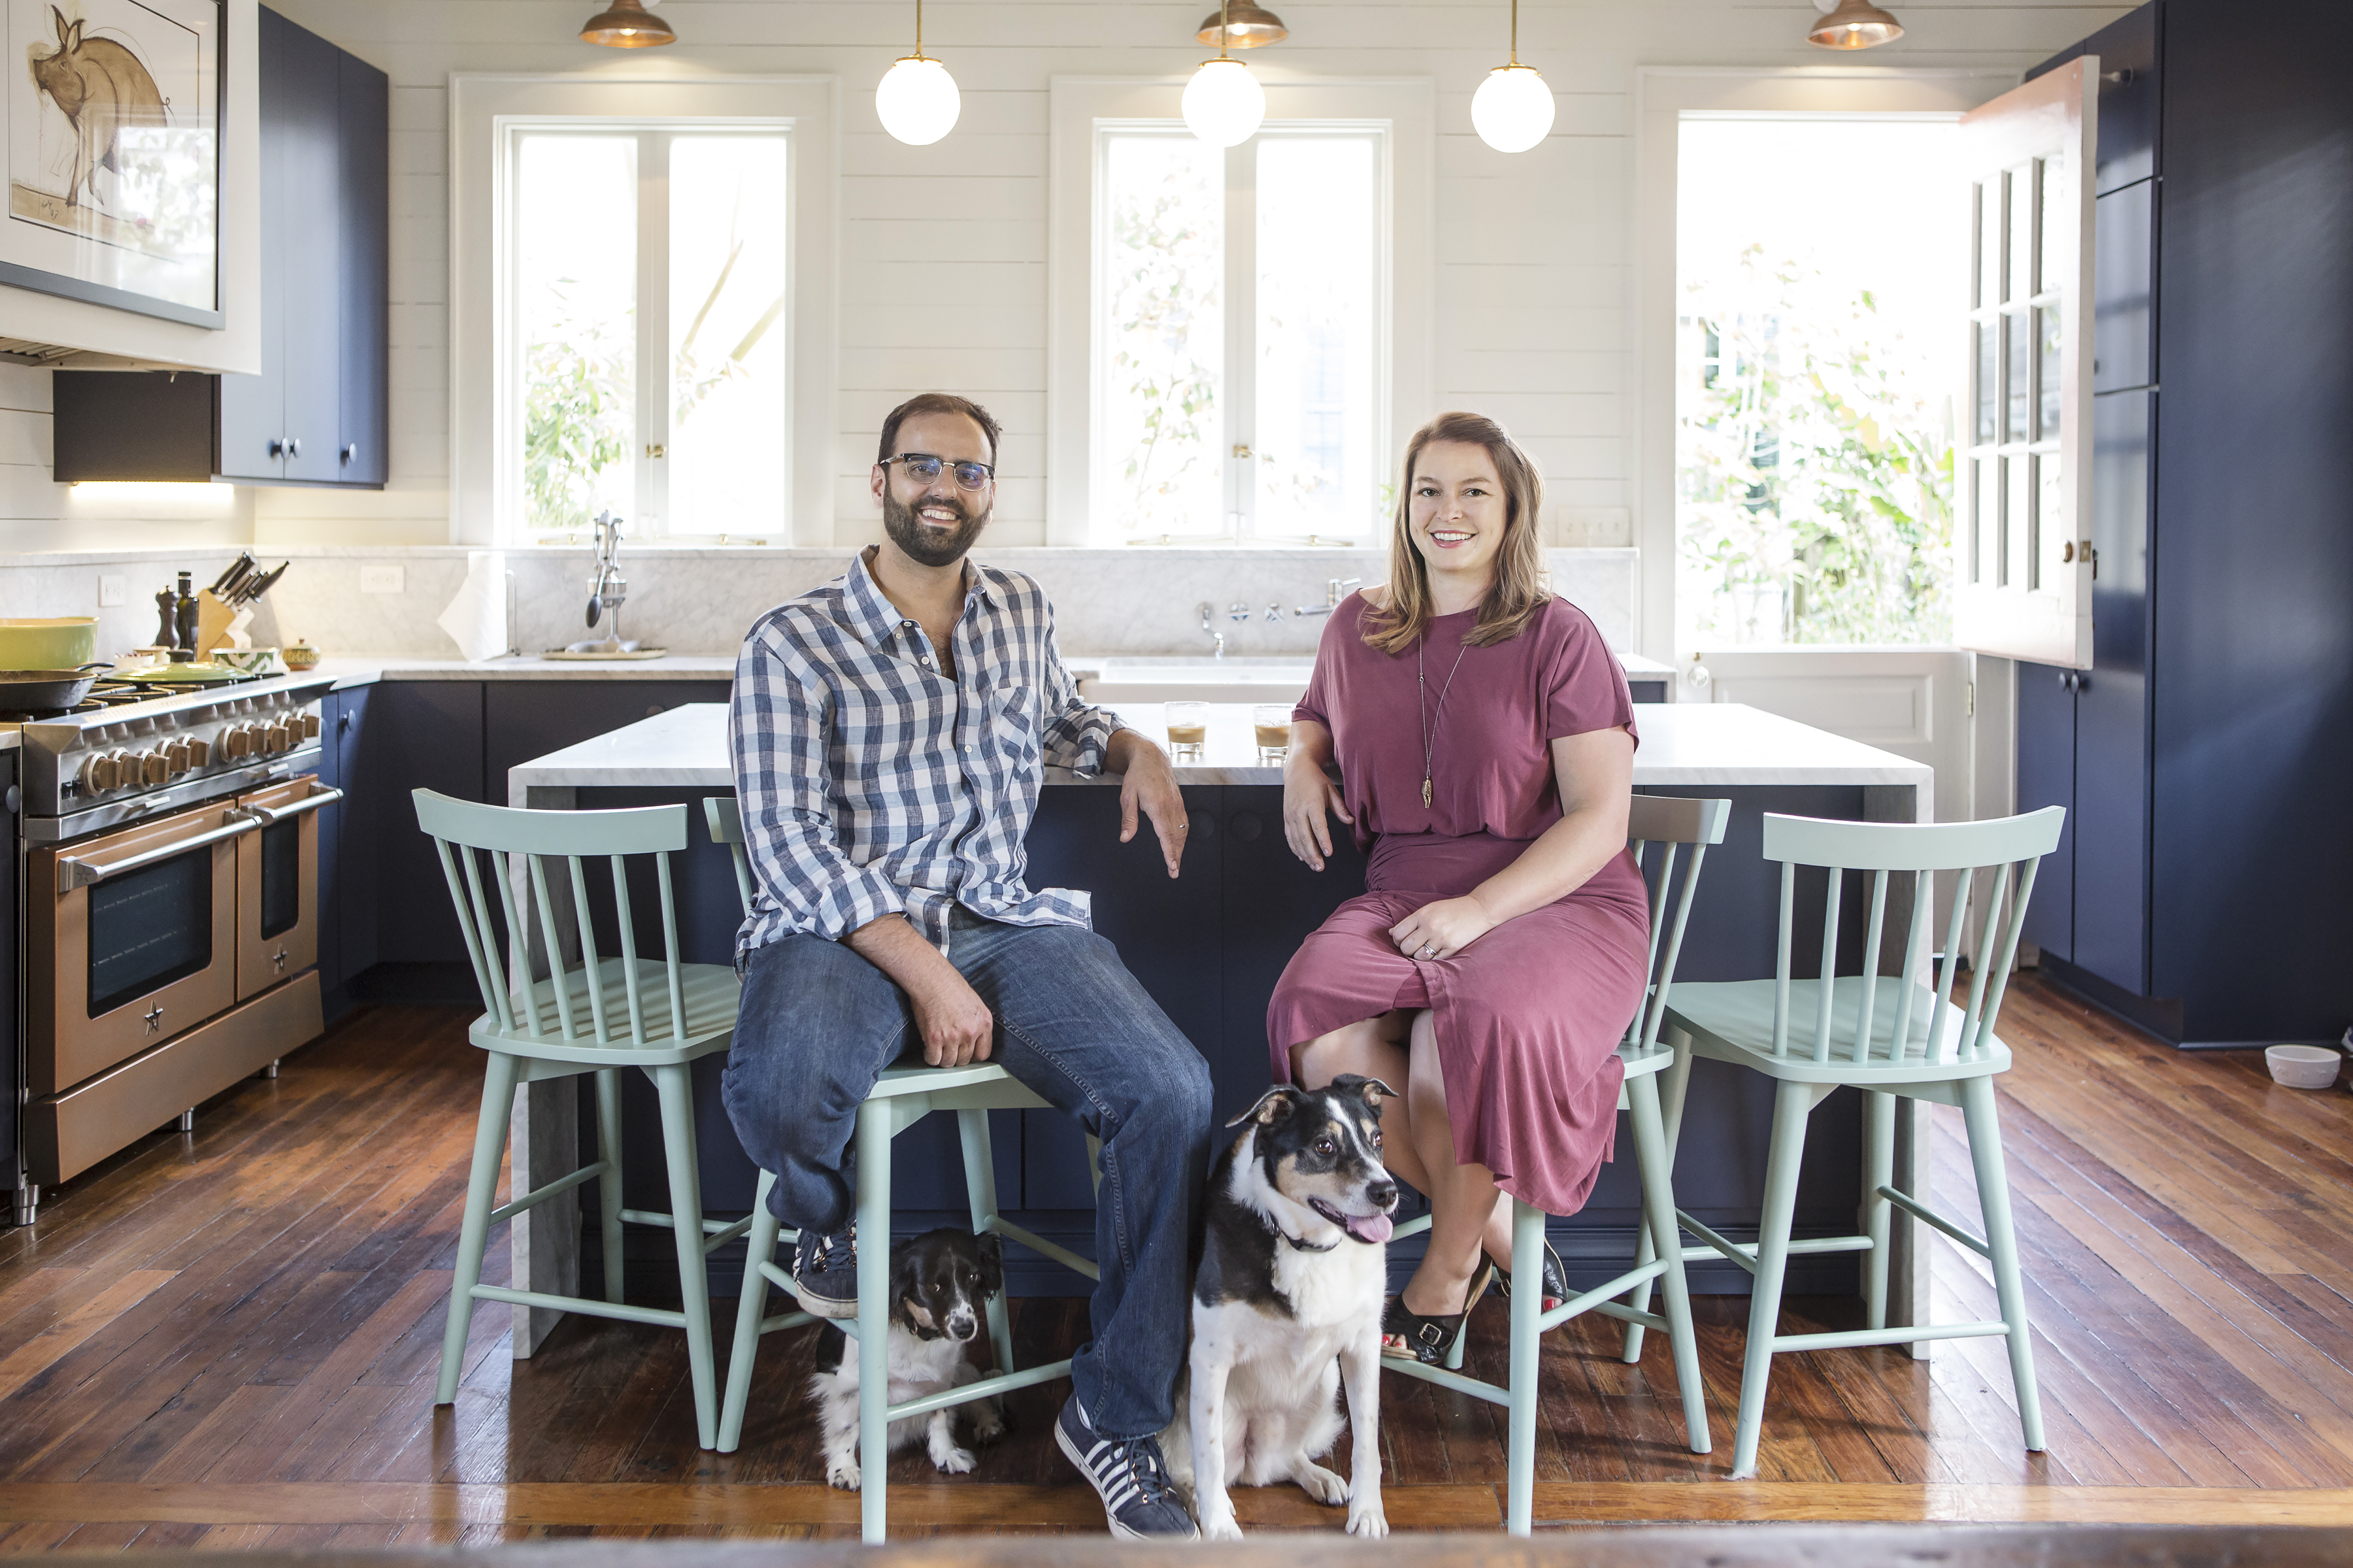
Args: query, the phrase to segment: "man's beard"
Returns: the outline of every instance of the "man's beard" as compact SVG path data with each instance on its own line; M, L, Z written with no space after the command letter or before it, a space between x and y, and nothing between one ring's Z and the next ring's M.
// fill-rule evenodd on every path
M959 499L925 498L922 505L954 507L961 521L953 531L944 534L924 522L886 486L883 500L883 521L887 535L900 551L918 563L929 567L945 567L957 562L965 554L991 516L987 508L976 514Z

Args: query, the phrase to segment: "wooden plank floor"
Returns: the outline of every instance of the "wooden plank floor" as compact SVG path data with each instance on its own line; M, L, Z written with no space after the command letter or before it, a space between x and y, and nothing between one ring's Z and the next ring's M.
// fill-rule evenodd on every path
M430 1401L480 1069L455 1011L387 1007L361 1015L285 1065L205 1108L194 1137L158 1134L55 1196L37 1228L0 1232L0 1551L202 1545L208 1549L494 1541L543 1536L833 1537L855 1533L856 1499L823 1487L806 1400L807 1331L767 1342L742 1451L722 1458L695 1447L681 1334L572 1318L530 1363L511 1361L503 1310L479 1312L459 1404L437 1412ZM1702 1298L1702 1349L1717 1452L1687 1454L1664 1341L1629 1368L1599 1319L1548 1340L1535 1506L1539 1522L1752 1520L2339 1523L2353 1521L2353 1096L2275 1088L2254 1053L2183 1056L2024 976L2003 1018L2019 1063L2000 1089L2052 1447L2040 1457L2021 1450L2003 1351L1993 1341L1950 1341L1925 1363L1888 1350L1780 1357L1757 1481L1725 1481L1746 1300ZM892 1466L895 1531L1097 1533L1102 1514L1050 1442L1059 1384L1012 1399L1017 1429L969 1478L939 1479L913 1453ZM1400 1529L1494 1529L1502 1519L1502 1413L1412 1380L1389 1379L1383 1432L1390 1520ZM1017 1302L1016 1347L1024 1362L1063 1354L1083 1324L1078 1302ZM1938 1240L1935 1261L1945 1312L1996 1316L1984 1264ZM1245 1526L1335 1530L1340 1517L1282 1488L1238 1497ZM1931 1144L1941 1200L1966 1205L1973 1185L1956 1120L1938 1111ZM1503 1311L1476 1316L1472 1370L1501 1378ZM1854 1327L1853 1301L1793 1300L1792 1326Z

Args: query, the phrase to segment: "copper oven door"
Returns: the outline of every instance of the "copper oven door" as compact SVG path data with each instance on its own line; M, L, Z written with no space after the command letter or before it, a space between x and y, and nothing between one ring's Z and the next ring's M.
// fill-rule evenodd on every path
M237 798L236 810L256 823L256 831L237 841L237 999L243 1001L316 965L318 939L317 881L318 808L342 796L339 791L322 788L311 774Z
M237 843L260 826L222 802L65 846L36 849L29 858L27 881L27 1078L35 1097L59 1092L225 1010L235 1003Z

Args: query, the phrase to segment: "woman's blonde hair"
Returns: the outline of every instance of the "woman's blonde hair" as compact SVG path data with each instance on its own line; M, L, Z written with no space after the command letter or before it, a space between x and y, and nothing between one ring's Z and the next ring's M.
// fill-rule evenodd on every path
M1412 540L1410 521L1415 468L1422 450L1434 442L1456 442L1485 447L1495 466L1505 497L1505 531L1495 559L1493 578L1466 643L1480 646L1508 640L1522 632L1552 597L1545 583L1538 529L1543 483L1535 463L1497 422L1480 415L1460 411L1440 414L1415 433L1408 447L1396 505L1386 598L1366 616L1364 642L1387 655L1399 654L1422 636L1434 614L1425 563Z

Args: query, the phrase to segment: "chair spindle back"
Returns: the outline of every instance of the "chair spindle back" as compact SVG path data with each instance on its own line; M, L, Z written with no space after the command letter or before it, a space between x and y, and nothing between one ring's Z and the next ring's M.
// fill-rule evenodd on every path
M1920 1058L1926 1065L1973 1061L1989 1051L2041 858L2055 848L2065 811L2054 805L2031 814L1981 822L1930 825L1837 821L1767 814L1764 822L1764 857L1782 862L1772 1053L1785 1058L1866 1063L1875 1058L1883 940L1892 878L1906 877L1911 909L1886 1059L1909 1060L1918 1006L1925 996L1930 1008ZM1793 1031L1807 1026L1792 1016L1793 952L1798 872L1800 867L1823 868L1827 876L1819 985L1808 1037L1792 1041ZM1868 874L1871 900L1862 973L1841 981L1836 973L1843 882L1848 871ZM1980 870L1992 876L1975 952L1978 956L1957 1031L1948 1040L1948 1016L1971 893ZM1929 928L1936 872L1957 872L1944 929L1942 972L1934 975ZM1841 1027L1839 1003L1842 994L1853 1001L1853 1018Z
M703 805L707 826L713 842L728 847L744 910L748 917L752 910L755 887L744 839L738 797L731 795L704 797Z
M1728 822L1731 802L1722 799L1688 799L1635 795L1629 819L1629 847L1644 877L1651 911L1645 996L1628 1029L1622 1047L1632 1053L1647 1053L1655 1048L1706 847L1721 843ZM1691 854L1679 884L1674 876L1679 851L1687 847ZM1657 847L1655 882L1646 857Z
M685 1038L688 1030L670 856L686 846L687 817L684 805L603 811L522 810L471 803L420 788L412 793L420 827L433 837L486 1010L502 1033L520 1030L533 1039L592 1037L599 1045ZM628 882L629 860L649 855L655 861L663 944L660 994L668 1016L648 1017L653 977L638 953ZM626 1020L611 1016L586 865L601 858L609 866ZM533 983L530 942L534 924L548 964L545 992ZM566 934L577 942L578 968L567 960ZM493 921L487 885L495 888L501 921ZM585 1031L574 988L585 992ZM551 862L564 867L561 882L551 882ZM503 955L498 931L501 922L510 941Z

